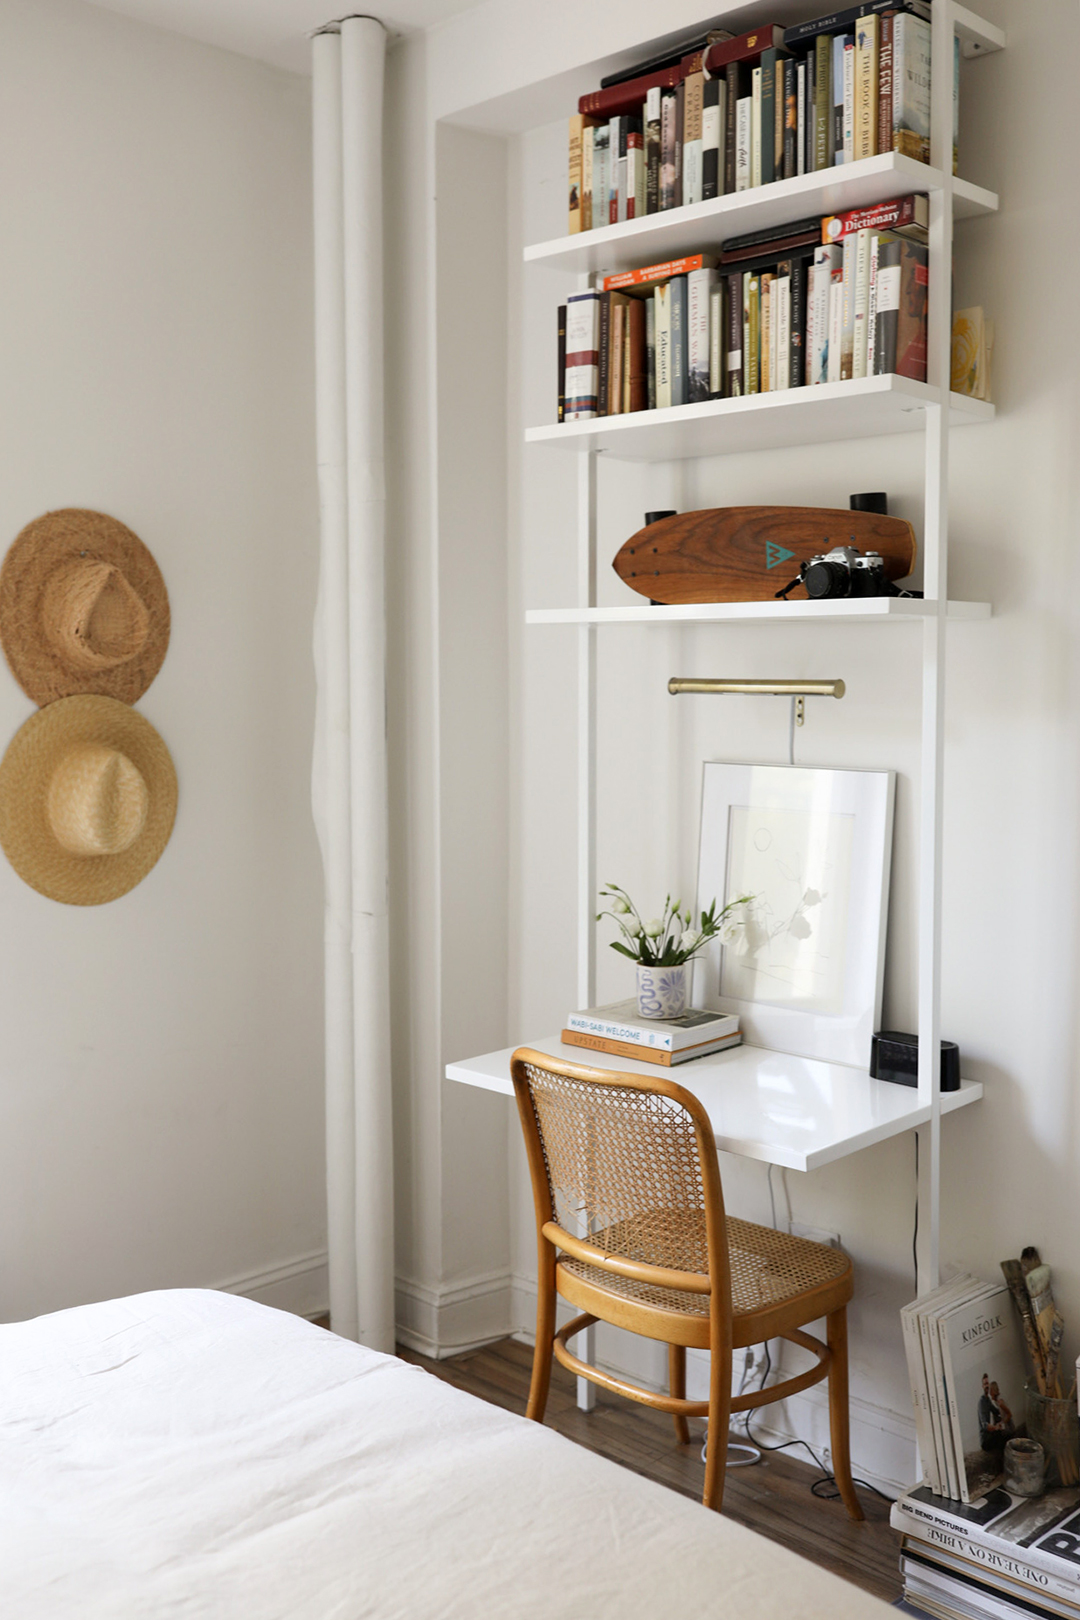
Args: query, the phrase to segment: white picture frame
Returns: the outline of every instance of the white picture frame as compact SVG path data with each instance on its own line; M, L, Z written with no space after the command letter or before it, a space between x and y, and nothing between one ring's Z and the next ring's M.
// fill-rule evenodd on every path
M895 791L894 772L763 765L709 761L704 764L696 911L700 914L715 898L718 908L743 892L755 895L735 944L714 942L695 962L693 1005L738 1014L745 1042L762 1048L868 1069L872 1034L880 1027Z

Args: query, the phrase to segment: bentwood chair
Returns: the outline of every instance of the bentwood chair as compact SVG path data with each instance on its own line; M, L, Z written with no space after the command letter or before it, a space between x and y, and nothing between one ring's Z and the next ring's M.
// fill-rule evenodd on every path
M852 1262L831 1248L735 1218L725 1218L716 1146L708 1116L694 1095L669 1079L598 1070L523 1048L514 1053L511 1069L529 1162L537 1219L539 1282L536 1341L527 1417L543 1422L553 1356L571 1372L616 1393L673 1415L678 1441L689 1442L688 1416L708 1416L704 1504L718 1511L722 1502L730 1414L779 1401L828 1377L833 1473L850 1517L864 1517L850 1477L846 1309L853 1292ZM657 1394L586 1364L566 1343L598 1319L668 1344L670 1394ZM815 1354L815 1366L764 1390L731 1397L732 1350L781 1338ZM687 1400L686 1347L710 1350L710 1391L708 1402ZM559 1294L583 1311L556 1333L556 1301ZM827 1345L801 1330L823 1316L827 1322Z

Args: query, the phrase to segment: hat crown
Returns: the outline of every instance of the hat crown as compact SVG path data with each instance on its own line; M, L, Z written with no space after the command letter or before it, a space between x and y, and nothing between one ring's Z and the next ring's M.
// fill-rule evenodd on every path
M149 803L148 786L136 765L122 751L101 743L88 742L68 748L54 767L47 790L46 817L57 842L70 854L87 857L121 854L133 844L145 827Z
M45 584L42 597L42 623L47 638L70 666L90 673L114 669L138 657L147 642L151 623L148 609L119 568L85 551L55 569Z

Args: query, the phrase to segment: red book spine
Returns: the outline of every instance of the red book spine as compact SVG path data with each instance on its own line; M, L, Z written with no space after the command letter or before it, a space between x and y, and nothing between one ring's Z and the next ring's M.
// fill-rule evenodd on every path
M711 46L707 53L697 52L688 55L677 65L584 95L579 98L578 113L608 118L620 113L636 113L650 88L670 89L680 84L688 74L699 70L704 55L710 75L719 71L732 61L757 61L762 50L783 44L783 28L772 25Z
M836 216L828 216L822 219L822 243L827 245L864 229L884 230L901 228L916 222L916 198L910 195L906 197L882 203L866 209L850 211Z

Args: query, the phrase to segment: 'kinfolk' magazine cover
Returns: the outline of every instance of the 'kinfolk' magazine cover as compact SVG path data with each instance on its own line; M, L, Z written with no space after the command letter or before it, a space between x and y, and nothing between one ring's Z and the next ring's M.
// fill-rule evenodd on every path
M943 1368L962 1500L967 1504L984 1496L1002 1476L1004 1446L1024 1420L1024 1364L1020 1338L1007 1286L956 1307L941 1318L940 1327Z

